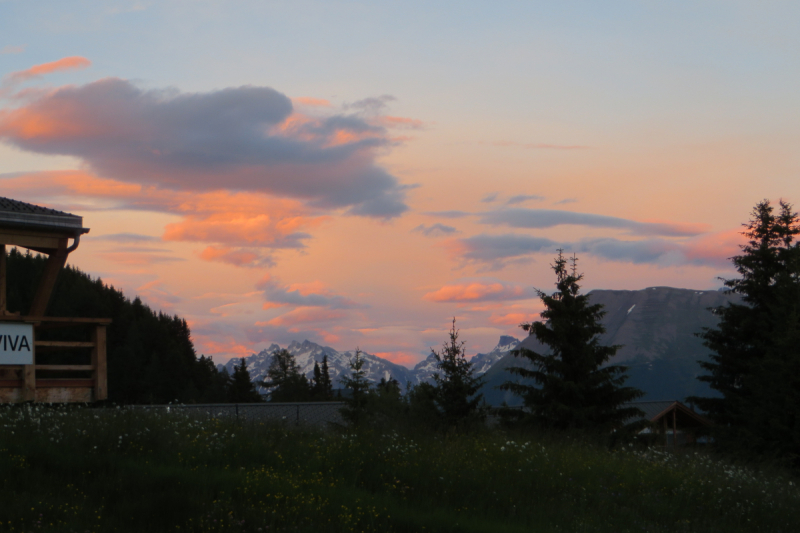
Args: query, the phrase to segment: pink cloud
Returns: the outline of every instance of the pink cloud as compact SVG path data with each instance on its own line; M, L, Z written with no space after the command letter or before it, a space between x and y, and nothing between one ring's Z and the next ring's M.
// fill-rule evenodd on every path
M740 229L736 229L707 235L693 240L687 244L684 250L684 254L690 261L701 264L710 264L720 267L729 267L731 264L729 259L741 253L740 245L746 244L746 237L743 236Z
M333 107L330 101L326 99L315 98L311 97L293 97L292 102L296 103L303 106L312 107Z
M34 153L68 155L80 158L93 174L121 182L187 191L239 190L296 200L312 208L335 209L346 208L350 214L382 218L397 217L407 210L404 187L375 161L379 150L391 145L385 129L353 114L315 117L294 112L290 98L270 88L245 86L204 93L181 93L163 90L142 90L126 80L108 78L77 87L69 86L33 96L20 107L0 111L0 140ZM58 69L84 66L84 59L67 58L13 75L18 79Z
M471 281L457 284L447 285L437 290L425 294L423 298L429 301L438 302L463 303L501 300L529 299L535 296L527 289L520 286L510 285L499 282Z
M314 307L301 307L274 318L264 323L256 323L257 326L264 325L290 327L305 324L313 324L326 323L338 320L345 317L346 313L344 311Z
M60 71L84 69L91 65L91 61L83 57L77 56L70 56L52 62L36 65L28 69L11 73L4 78L7 83L19 83L51 73Z

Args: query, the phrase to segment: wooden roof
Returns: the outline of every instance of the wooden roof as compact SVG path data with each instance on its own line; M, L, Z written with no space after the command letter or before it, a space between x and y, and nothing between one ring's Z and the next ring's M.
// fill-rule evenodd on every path
M43 231L66 234L72 236L88 233L89 229L83 227L83 219L79 216L7 198L0 197L0 227L26 230Z
M624 404L624 407L635 407L641 410L645 413L644 419L654 423L675 411L681 422L680 427L695 426L713 426L712 422L703 416L697 413L679 401L668 401L634 402Z

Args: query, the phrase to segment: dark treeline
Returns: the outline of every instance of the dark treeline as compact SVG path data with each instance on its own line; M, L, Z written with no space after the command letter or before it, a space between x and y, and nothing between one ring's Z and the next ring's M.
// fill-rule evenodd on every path
M179 317L155 312L137 298L130 300L121 292L69 265L60 272L47 312L47 316L109 318L114 322L107 328L109 401L119 403L165 403L178 401L184 403L210 403L227 401L233 390L231 377L225 372L219 372L211 359L203 356L197 357L186 321ZM45 261L45 256L20 253L12 248L7 261L7 289L8 309L13 312L27 313L37 287ZM83 331L61 328L56 332L62 339L87 334ZM80 354L59 354L58 362L73 362ZM51 354L37 355L37 362L42 363L42 358Z

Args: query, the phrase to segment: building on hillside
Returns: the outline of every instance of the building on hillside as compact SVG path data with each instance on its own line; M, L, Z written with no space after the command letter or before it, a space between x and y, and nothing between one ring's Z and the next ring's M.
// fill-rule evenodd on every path
M697 444L699 438L703 437L713 425L711 421L679 401L650 401L648 402L634 402L623 405L626 407L636 407L645 413L643 419L649 422L649 426L640 434L657 434L657 442L665 446ZM634 422L638 420L630 420Z
M37 402L57 403L97 401L107 399L106 354L106 327L112 320L104 318L68 317L53 317L45 316L53 289L59 273L66 263L68 255L78 247L81 235L89 232L89 228L84 228L82 217L19 201L0 197L0 403ZM8 310L7 305L7 246L25 248L46 256L42 273L29 309ZM70 340L59 339L59 332L69 332Z

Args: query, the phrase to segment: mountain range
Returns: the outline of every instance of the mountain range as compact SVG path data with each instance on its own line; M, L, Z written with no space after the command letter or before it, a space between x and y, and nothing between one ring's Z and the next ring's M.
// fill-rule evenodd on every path
M609 364L622 364L628 367L627 385L641 389L646 393L642 400L681 400L690 395L712 395L713 391L695 378L703 372L697 361L707 360L709 353L696 334L706 327L714 327L718 320L710 309L738 299L721 291L699 291L666 287L653 287L635 291L613 290L597 290L589 292L590 302L602 304L606 313L602 320L607 332L599 339L603 345L622 345ZM511 352L517 348L526 348L538 352L548 349L531 336L521 340L504 334L491 352L477 354L470 359L476 374L484 376L483 394L489 404L498 405L504 402L513 405L520 403L520 399L496 388L504 382L515 379L506 369L511 366L526 366L527 359L514 356ZM432 354L411 369L364 352L366 378L373 382L391 378L396 379L404 389L409 385L432 381L436 370L436 361ZM302 343L294 341L286 349L294 355L302 373L311 378L315 361L321 363L323 356L327 355L332 382L337 386L341 376L350 374L349 361L354 355L352 351L341 352L306 340ZM282 348L273 343L269 348L245 358L252 381L265 380L272 355ZM231 359L224 367L231 373L240 359Z

